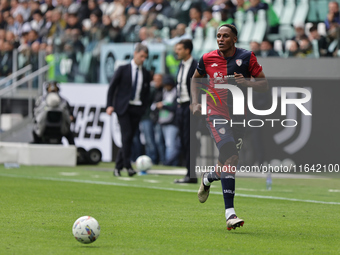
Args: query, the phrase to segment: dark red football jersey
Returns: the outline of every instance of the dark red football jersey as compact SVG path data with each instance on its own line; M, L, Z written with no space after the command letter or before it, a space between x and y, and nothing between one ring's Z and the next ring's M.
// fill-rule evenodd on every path
M262 66L257 62L257 58L253 52L240 48L236 48L234 55L225 59L221 54L219 50L212 51L203 55L198 64L197 71L202 75L208 75L210 79L210 87L217 83L227 83L237 85L234 81L234 72L243 74L245 78L256 77L262 72ZM214 115L219 115L224 117L229 120L231 119L232 100L231 93L226 89L215 89L222 101L222 105L212 89L208 88L208 91L215 97L217 105L210 96L207 96L207 117ZM244 93L245 97L247 89L242 86L238 86Z

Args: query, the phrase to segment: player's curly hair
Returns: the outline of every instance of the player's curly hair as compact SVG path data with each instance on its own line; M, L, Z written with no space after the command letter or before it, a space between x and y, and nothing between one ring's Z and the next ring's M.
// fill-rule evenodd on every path
M226 27L230 28L235 35L236 37L238 34L237 28L233 25L229 24L225 24L221 25L218 29L218 30L222 27Z

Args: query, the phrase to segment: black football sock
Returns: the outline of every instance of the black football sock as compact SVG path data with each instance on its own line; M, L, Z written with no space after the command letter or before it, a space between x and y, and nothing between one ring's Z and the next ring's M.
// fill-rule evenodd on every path
M217 175L216 171L211 171L213 172L209 172L206 177L207 177L207 180L211 183L214 181L220 180L220 178L218 174Z
M232 208L234 207L234 203L235 187L235 175L234 173L222 172L221 175L221 181L223 196L225 205L225 209Z

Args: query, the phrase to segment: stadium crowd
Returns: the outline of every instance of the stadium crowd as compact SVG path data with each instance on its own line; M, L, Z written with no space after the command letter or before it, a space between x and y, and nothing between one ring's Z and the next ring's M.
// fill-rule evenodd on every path
M328 2L328 14L324 20L315 21L307 26L308 19L301 23L295 23L291 22L289 26L294 30L291 38L280 38L280 17L274 7L276 1L246 0L192 0L78 0L0 0L0 79L12 73L13 62L17 63L17 70L29 64L33 65L33 71L39 68L39 56L42 52L47 63L53 62L56 56L61 54L72 61L71 70L65 78L57 81L62 82L73 82L85 55L90 56L90 72L86 74L85 82L99 83L100 50L102 45L107 43L138 42L148 45L155 43L163 43L168 46L169 52L173 51L173 47L182 39L196 39L198 30L203 30L203 42L207 44L208 28L216 28L223 24L233 24L237 26L247 21L240 20L241 14L253 13L255 21L260 18L260 12L264 9L266 16L266 27L264 37L260 40L250 40L241 46L250 49L258 56L265 57L339 57L339 37L340 18L338 2ZM147 129L152 118L156 134L156 141L160 141L162 120L158 116L157 98L170 97L174 84L170 77L163 74L154 75L152 83L154 89L150 103L154 103L153 111L142 118L142 126ZM147 151L159 151L159 158L150 155L154 162L166 163L165 143L146 147ZM178 150L178 142L174 139L172 145L172 150ZM18 51L17 60L13 59L13 50ZM168 65L168 72L175 77L177 70L171 72ZM172 160L169 164L179 164L177 160ZM216 41L211 49L217 48ZM163 91L164 80L167 90ZM171 126L173 120L166 123ZM55 78L52 73L49 78Z
M180 39L191 38L195 39L195 33L198 28L203 28L207 37L207 29L211 27L216 28L223 24L240 24L240 13L254 12L255 21L260 10L265 10L267 17L267 27L265 37L260 41L249 41L247 47L263 57L277 56L292 57L338 56L339 44L339 2L329 2L327 18L307 26L304 22L290 25L296 29L293 38L281 38L281 44L268 39L266 35L279 34L280 19L274 8L275 1L246 0L207 0L203 1L171 0L64 0L0 0L0 50L1 54L0 77L6 76L12 72L13 58L12 50L17 49L19 53L17 70L29 63L33 64L33 71L38 68L38 51L45 51L48 56L54 53L62 53L72 60L72 70L76 70L85 52L91 52L91 65L93 72L87 77L86 82L98 82L98 72L100 48L103 43L114 42L141 42L145 43L162 42L171 46L175 45ZM70 72L67 81L74 81L74 72ZM47 62L51 61L52 56L46 58ZM324 26L317 25L322 22ZM316 47L312 46L316 41Z

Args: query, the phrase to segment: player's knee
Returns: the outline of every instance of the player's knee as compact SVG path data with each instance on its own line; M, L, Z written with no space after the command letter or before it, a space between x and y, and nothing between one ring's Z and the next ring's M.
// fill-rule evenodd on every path
M219 152L219 160L222 164L236 166L238 162L238 152L236 146L234 142L228 142L222 146Z
M239 157L237 156L239 155L234 155L232 156L228 159L225 161L224 165L237 166Z

